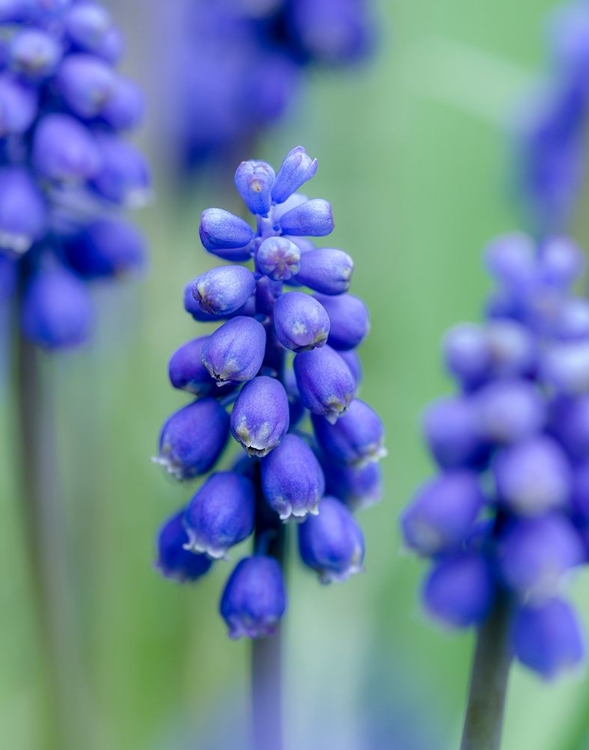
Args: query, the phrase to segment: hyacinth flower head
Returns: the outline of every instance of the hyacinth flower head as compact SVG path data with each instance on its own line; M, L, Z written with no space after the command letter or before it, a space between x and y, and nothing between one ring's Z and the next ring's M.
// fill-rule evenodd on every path
M167 28L168 39L165 71L158 73L169 104L165 109L166 125L179 167L189 171L211 160L228 166L268 128L281 120L298 100L310 68L341 68L359 63L369 55L374 45L374 11L371 0L219 0L208 2L178 0L171 10L166 4L164 17L159 3L154 15L161 27Z
M273 633L287 608L281 556L270 553L290 523L297 528L301 560L325 582L343 580L363 569L364 539L353 511L380 498L381 479L378 461L384 455L382 422L370 406L356 397L361 373L355 350L369 331L368 313L363 302L349 293L354 263L346 251L316 246L310 238L326 237L333 229L332 207L326 200L305 197L297 191L316 174L317 163L299 146L288 154L277 173L264 161L243 161L235 173L235 187L255 220L255 226L224 209L212 208L201 213L200 237L205 250L232 263L204 272L186 286L185 308L197 321L220 324L211 332L185 344L171 357L169 371L172 385L191 394L195 399L172 415L162 427L157 462L180 481L209 475L184 508L182 535L178 530L178 514L173 515L158 538L158 567L166 577L193 581L207 570L200 562L203 556L222 567L236 545L254 536L252 554L240 560L228 579L219 608L232 637L258 638ZM238 453L227 457L224 471L217 468L230 442Z
M123 51L123 36L106 9L91 0L66 0L50 3L40 0L15 0L0 7L1 52L0 59L0 256L3 276L13 280L10 291L20 288L21 333L33 342L50 350L79 345L91 335L94 313L86 282L130 274L144 265L144 239L136 229L118 216L119 208L136 206L146 198L149 186L148 168L141 154L126 141L127 132L138 125L143 115L142 95L133 82L115 70Z
M451 628L483 627L500 597L509 603L509 648L514 657L543 678L552 679L584 661L584 637L575 610L565 596L570 576L588 560L589 487L587 468L589 452L589 303L572 291L585 266L581 251L566 237L553 237L538 244L521 233L499 238L486 248L485 263L495 284L482 324L461 324L448 331L442 344L446 369L457 385L456 393L434 402L424 413L423 428L425 440L437 466L437 474L417 491L400 522L407 547L431 562L421 594L428 614Z
M589 4L585 0L570 0L551 14L548 20L548 42L550 53L550 69L527 99L518 120L514 139L517 180L533 230L543 236L567 231L579 200L586 173L586 130L589 112Z

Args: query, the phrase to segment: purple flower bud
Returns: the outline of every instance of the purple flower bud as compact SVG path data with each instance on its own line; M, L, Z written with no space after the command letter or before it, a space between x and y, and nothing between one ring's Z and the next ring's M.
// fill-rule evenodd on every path
M0 22L15 22L22 21L26 18L27 4L27 0L0 0Z
M262 161L243 161L237 169L235 175L235 184L239 193L243 199L251 213L265 217L269 213L272 201L271 192L275 177L274 171L270 165Z
M72 0L25 0L23 10L26 14L28 20L40 23L46 23L54 20L58 20L62 18L65 10L70 6Z
M259 376L247 383L241 391L234 406L231 416L231 431L235 439L246 451L251 456L264 457L277 446L289 429L289 407L288 398L283 385L276 379L266 376Z
M204 553L213 558L224 558L229 549L247 538L253 533L255 517L255 496L253 483L245 476L229 471L212 474L198 490L187 506L184 518L184 525L189 538L187 548L193 552Z
M284 237L269 237L262 242L256 254L256 261L260 271L274 281L286 281L299 272L300 265L301 249L291 241Z
M272 635L286 610L286 596L283 576L278 562L273 558L260 555L256 555L241 560L234 569L224 589L220 605L220 612L229 629L229 636L235 640L241 637L256 638Z
M179 480L186 480L208 472L214 465L220 456L227 441L229 430L229 417L223 407L211 397L187 405L169 417L160 432L159 455L154 461L164 466L169 473Z
M317 514L319 502L325 492L325 482L322 469L312 450L303 439L293 434L284 435L281 443L261 462L262 489L267 502L279 515L283 522L293 517L299 519L304 518L309 514Z
M283 233L296 236L324 236L330 234L334 228L332 209L331 205L328 201L321 199L312 199L296 207L283 215L279 222Z
M460 552L435 563L424 583L422 594L425 607L429 615L444 624L453 627L462 628L481 625L489 614L495 598L495 584L491 567L488 561L481 554Z
M528 235L521 233L515 233L502 236L494 240L486 247L484 260L486 267L490 274L502 283L514 286L525 284L530 281L535 272L535 260L536 252L534 242Z
M470 388L479 386L488 376L490 364L490 354L485 330L482 326L468 323L456 325L447 332L444 338L442 347L447 370L465 387Z
M190 392L198 396L208 395L217 384L202 363L202 349L208 337L204 335L185 344L175 351L169 362L169 377L172 387Z
M487 447L481 436L476 411L471 401L463 397L452 397L438 400L427 407L423 417L422 428L425 439L433 456L441 468L448 469L477 466L483 463L488 453Z
M80 275L89 279L117 277L137 272L144 266L146 255L146 242L144 237L135 226L119 219L104 218L96 220L64 243L65 256L69 265Z
M557 439L573 459L579 460L589 457L589 393L576 398L560 397L554 400L550 406L549 427L550 431Z
M348 366L358 386L361 383L363 375L362 364L359 356L357 352L353 350L347 351L339 351L338 353Z
M39 81L53 74L62 56L62 49L54 37L40 29L24 29L14 36L10 44L8 52L8 64L13 71L32 81Z
M65 57L56 75L56 85L64 100L71 110L81 118L92 119L101 115L108 101L113 95L116 79L116 74L106 62L96 57L86 54L70 54Z
M225 210L216 208L211 208L202 212L199 232L202 245L211 252L228 249L241 249L248 245L254 236L253 230L245 221Z
M32 124L37 114L38 98L37 93L32 89L16 81L10 76L6 74L0 74L0 137L24 133Z
M584 552L581 540L571 522L562 515L550 514L536 518L512 520L502 532L497 544L496 554L500 572L506 584L523 597L530 597L537 600L548 598L556 592L564 575L584 560Z
M95 135L101 157L101 168L92 181L92 186L103 198L128 207L138 207L144 205L149 197L150 175L149 168L143 155L135 148L112 134L99 132Z
M262 324L252 318L242 316L238 316L225 323L212 334L203 347L202 358L203 363L213 378L221 384L230 381L245 382L255 377L262 365L265 353L266 339L266 333Z
M362 531L349 509L338 500L328 496L320 502L318 515L310 516L298 528L299 553L304 564L318 572L321 583L325 584L333 582L344 581L363 570L364 542Z
M379 464L371 463L360 469L349 467L343 467L332 462L322 459L326 483L326 494L335 496L354 512L377 503L381 500L383 492L382 470Z
M275 227L279 224L282 217L291 210L301 205L309 200L308 196L298 193L297 193L290 196L284 203L274 206L272 212L272 222ZM297 244L299 243L299 237L289 237L290 240ZM304 238L305 243L311 241L306 238Z
M82 4L75 5L69 9L64 19L65 30L69 38L79 49L96 54L113 63L117 61L122 50L122 44L117 30L108 11L100 5L90 2L86 2Z
M481 491L476 474L463 470L445 473L423 485L418 491L411 504L404 512L401 518L401 526L406 545L424 556L431 556L451 549L461 544L471 530L485 503L485 499Z
M299 284L307 286L313 290L328 295L340 295L349 289L354 268L354 263L350 256L341 250L328 248L319 248L302 254L299 271L294 278Z
M316 159L312 160L301 145L291 150L285 158L275 179L272 190L272 201L277 204L282 204L306 182L314 176L317 170L318 163Z
M333 424L324 417L313 414L312 419L315 434L323 450L335 461L341 464L357 468L361 468L369 463L378 461L386 455L386 451L384 447L384 427L381 420L374 410L361 400L355 399L350 405L348 411Z
M44 177L65 182L78 182L92 178L97 174L101 166L101 159L99 150L92 134L84 125L68 115L50 114L41 120L34 134L32 159L34 166Z
M250 270L242 266L221 266L210 270L197 277L192 283L192 294L202 310L208 314L226 316L235 312L241 308L255 291L256 283L255 278Z
M85 284L65 269L56 267L48 270L41 270L30 279L26 287L21 313L21 324L24 335L38 345L48 349L60 349L78 346L88 339L94 318L92 304Z
M330 296L319 294L314 296L326 308L330 322L330 327L328 343L333 348L337 350L349 350L358 347L369 332L370 324L368 309L362 300L352 294L344 294L337 296Z
M544 352L540 365L541 372L543 379L559 393L571 395L583 393L589 391L589 343L583 342L570 342L554 344Z
M142 91L133 81L117 74L114 80L113 88L101 111L101 116L109 125L118 130L127 130L137 127L143 118L145 107Z
M578 246L567 237L555 237L550 239L541 247L539 267L542 281L562 287L568 287L577 279L584 269L584 257Z
M572 607L561 599L555 598L545 603L525 605L519 608L515 614L512 627L512 641L516 657L525 665L547 680L554 679L564 671L576 667L584 660L585 654L584 640L580 624Z
M157 540L157 556L156 567L165 578L175 580L181 583L196 581L210 570L213 562L208 556L191 552L186 549L188 542L188 536L185 530L183 521L184 515L184 508L166 521L160 529Z
M487 326L486 333L490 371L494 377L505 378L515 378L530 374L533 369L536 356L534 339L528 328L517 322L508 320L497 320L492 322Z
M503 449L497 456L493 465L493 472L500 500L512 510L523 515L538 515L565 505L570 497L572 478L570 465L564 452L557 442L548 436L539 436Z
M322 415L331 420L337 420L347 409L355 395L356 384L352 374L347 365L337 353L328 346L296 354L294 361L294 369L297 385L302 403L307 408L314 414Z
M329 318L327 312L320 302L306 294L294 291L283 294L276 300L274 311L274 326L279 340L287 348L296 352L307 351L324 346L327 340L330 328Z
M532 436L542 430L546 417L545 401L535 385L525 380L493 381L483 387L475 397L475 405L480 433L488 440L501 444L517 442Z
M26 169L18 167L5 167L0 170L0 247L18 254L26 252L34 242L42 237L46 229L47 221L47 210L44 198L35 181Z

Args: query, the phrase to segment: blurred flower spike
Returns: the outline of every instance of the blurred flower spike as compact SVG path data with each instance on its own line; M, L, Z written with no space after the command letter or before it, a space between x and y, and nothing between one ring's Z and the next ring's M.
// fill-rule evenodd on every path
M550 69L523 103L514 132L514 150L517 182L534 231L544 236L567 231L578 207L586 175L586 134L589 111L589 87L586 82L589 75L589 5L583 0L571 0L551 13L548 24L550 56Z
M583 253L566 237L553 237L537 244L524 234L511 234L493 241L485 252L485 264L496 286L487 303L484 324L460 324L447 333L442 347L447 370L456 383L458 392L430 404L423 417L423 434L439 473L419 489L400 521L407 546L432 562L422 590L425 608L433 618L452 628L480 626L487 618L500 591L512 605L511 645L515 658L547 680L583 662L584 640L575 610L566 599L566 585L572 573L588 561L589 539L589 301L574 295L573 286L584 270Z
M333 230L332 208L326 200L310 199L296 192L316 173L317 163L299 146L287 155L278 173L262 161L243 162L236 171L234 184L256 221L254 230L242 218L214 207L202 212L200 228L201 243L210 253L235 263L210 270L191 281L185 294L185 309L199 322L221 323L213 332L183 345L170 359L171 384L197 398L171 416L162 429L157 459L179 481L205 475L218 464L229 443L241 447L241 456L229 459L229 470L212 472L187 504L183 516L184 535L178 532L178 513L171 517L158 538L158 567L165 577L191 581L208 571L202 555L222 566L234 546L254 536L252 555L238 562L226 585L219 608L233 638L271 635L286 610L286 593L281 567L268 548L291 521L298 532L301 561L324 582L341 581L363 569L364 537L353 512L380 499L381 477L378 462L385 454L383 425L376 413L357 397L361 370L356 349L368 332L368 313L362 301L348 293L354 265L349 255L339 249L317 248L310 237L322 237Z
M369 56L374 46L376 22L374 0L216 0L212 2L195 2L191 0L175 0L173 5L154 0L157 5L158 38L166 28L168 42L164 46L164 71L156 71L168 104L163 109L167 139L174 150L173 156L180 170L189 172L209 161L227 166L270 127L281 121L298 101L311 68L341 69L358 64ZM254 171L259 168L253 161L248 168ZM248 202L251 211L258 210ZM267 176L259 176L262 184Z
M139 231L116 215L117 209L142 204L149 194L149 171L143 156L125 140L125 133L138 125L143 115L142 95L133 82L114 69L123 53L123 37L106 9L91 0L66 0L49 3L44 0L13 0L0 6L0 254L1 294L4 301L20 288L20 314L23 335L43 348L59 350L84 343L91 335L94 313L86 282L134 273L144 265L145 243Z

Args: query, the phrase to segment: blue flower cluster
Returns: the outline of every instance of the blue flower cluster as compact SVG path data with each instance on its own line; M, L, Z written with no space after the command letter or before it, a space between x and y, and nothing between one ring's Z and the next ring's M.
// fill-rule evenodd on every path
M265 161L244 161L237 169L234 182L249 211L257 218L255 231L246 221L222 209L211 208L201 214L200 235L203 246L216 256L234 262L203 273L185 287L185 309L199 322L223 323L212 333L190 341L175 352L168 366L172 385L193 395L194 400L172 415L162 427L158 461L178 480L188 480L207 473L217 465L231 435L244 452L228 469L211 473L184 509L166 522L158 536L158 567L165 577L193 581L208 571L213 561L226 557L229 550L255 533L254 554L240 561L229 578L220 605L231 636L259 637L271 633L285 611L286 599L280 564L268 551L288 521L297 521L300 558L324 583L343 580L362 569L365 541L352 511L380 499L381 475L377 461L384 455L382 422L373 410L355 396L362 373L356 349L369 331L368 311L360 299L348 293L353 270L352 258L340 249L316 247L308 237L323 237L333 230L332 208L326 200L310 199L295 192L316 173L317 163L300 146L289 152L277 174ZM314 436L305 431L305 417L310 413ZM253 260L253 270L242 264Z
M541 84L531 100L526 102L524 117L518 123L516 158L518 177L534 229L543 236L566 231L579 198L586 171L586 129L589 118L589 3L585 0L572 0L551 16L549 25L551 72Z
M142 96L134 84L114 69L123 51L122 35L104 7L90 0L12 0L0 3L0 299L6 301L19 287L21 296L21 324L23 335L44 348L57 349L78 345L89 337L94 313L85 281L116 276L139 269L144 260L144 239L134 227L112 215L117 207L137 205L146 198L149 182L148 170L142 155L121 137L140 122L143 109Z
M339 67L355 63L365 58L373 46L374 26L369 0L216 0L212 2L195 2L191 0L176 0L174 10L165 5L165 15L160 11L157 19L168 28L166 70L161 79L169 102L163 112L180 167L189 170L208 159L223 159L229 165L234 163L236 155L249 148L264 129L280 120L297 98L309 66Z
M478 626L485 621L500 590L512 603L511 641L516 658L547 680L580 663L584 655L582 632L573 608L561 595L572 570L587 562L589 550L589 301L574 295L572 288L584 268L581 251L565 237L553 237L536 247L528 235L512 234L494 241L485 252L486 267L496 283L483 325L463 324L448 331L443 346L446 368L458 385L458 393L435 402L425 412L423 423L424 437L440 473L420 488L400 521L407 546L433 562L423 588L425 607L433 617L452 627Z

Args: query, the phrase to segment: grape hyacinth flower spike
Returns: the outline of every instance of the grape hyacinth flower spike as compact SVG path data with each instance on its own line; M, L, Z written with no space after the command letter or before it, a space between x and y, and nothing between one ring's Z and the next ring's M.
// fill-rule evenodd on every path
M71 584L59 504L62 492L59 483L51 387L45 376L55 365L55 358L41 367L42 351L60 352L84 344L92 335L95 313L89 288L91 282L112 280L139 271L145 263L145 242L139 230L118 215L121 209L141 204L149 192L149 172L143 156L127 141L127 133L140 123L143 108L141 93L133 82L116 70L125 48L122 34L108 11L96 0L9 0L0 4L0 304L15 307L13 333L16 371L14 400L17 404L23 496L20 506L23 513L38 618L43 634L44 662L52 689L47 691L46 716L51 718L47 743L57 747L78 747L84 745L73 718L86 712L78 705L85 690L75 675L83 675L75 622L68 606ZM169 571L176 565L169 557L164 567Z
M536 246L527 236L513 233L489 244L484 262L495 284L482 325L463 324L452 328L444 338L443 353L447 370L456 382L457 394L439 399L427 409L423 423L424 438L437 466L437 476L420 488L400 520L406 546L431 561L422 592L425 609L436 620L451 628L475 627L480 629L463 742L464 750L498 748L504 697L510 661L514 658L547 681L581 664L585 657L581 626L573 607L565 598L567 580L578 567L586 563L589 524L586 470L589 454L589 367L589 304L572 291L584 268L582 252L564 236L545 239Z
M127 133L141 122L143 111L142 96L135 84L115 69L123 51L123 37L107 10L96 2L66 2L49 4L41 0L14 3L14 10L0 21L3 38L3 54L0 73L0 259L14 268L22 335L39 346L52 351L78 346L90 338L94 322L93 304L88 289L89 282L112 279L138 272L145 263L145 241L138 230L117 215L121 208L134 207L144 202L149 192L149 170L143 157L126 139Z
M341 249L316 247L310 238L325 237L333 228L332 208L327 201L305 197L297 192L317 171L317 162L300 146L288 153L278 172L262 161L245 161L236 169L235 186L255 220L254 229L243 219L217 207L202 212L199 235L206 251L232 263L203 273L185 287L185 308L197 321L219 323L216 329L181 346L170 358L170 383L195 399L168 418L161 431L159 455L155 459L177 480L207 477L184 509L181 533L176 512L159 533L158 569L165 577L192 582L207 572L203 555L221 569L237 544L254 537L250 553L239 561L229 576L219 606L231 638L263 639L254 645L254 704L256 731L264 735L269 712L280 717L280 658L279 625L287 607L284 551L288 525L298 534L301 561L325 583L344 580L363 569L364 538L353 511L381 498L381 477L377 462L385 455L383 425L375 411L357 397L361 371L355 350L369 331L368 311L362 301L348 293L353 273L353 260ZM238 457L223 459L230 443ZM274 687L269 696L266 688L268 679ZM193 567L189 563L191 554L198 557ZM269 732L276 741L279 727Z

